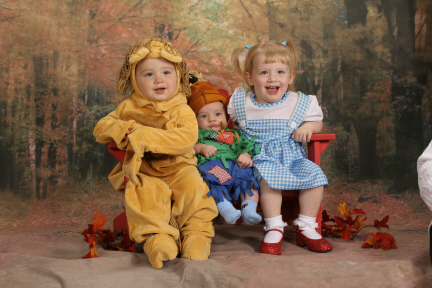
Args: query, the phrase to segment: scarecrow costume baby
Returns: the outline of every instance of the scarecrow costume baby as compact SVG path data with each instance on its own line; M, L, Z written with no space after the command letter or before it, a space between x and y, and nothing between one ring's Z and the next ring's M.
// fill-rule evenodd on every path
M198 127L194 112L187 104L187 97L190 93L190 89L186 64L180 52L164 39L150 38L131 47L117 76L117 91L131 97L124 101L112 112L98 122L94 130L96 141L103 144L115 141L119 148L126 151L124 162L117 165L109 175L109 179L116 190L125 194L125 208L128 221L130 238L137 243L144 242L144 250L152 266L157 269L163 267L163 261L175 259L180 252L182 258L197 260L207 260L210 253L210 247L214 231L212 220L218 213L214 201L206 196L209 190L196 167L197 162L193 148L198 138ZM125 185L124 176L129 179ZM175 225L171 224L174 218ZM174 79L172 84L169 79Z
M198 161L198 169L210 189L208 196L213 198L221 215L228 224L234 224L242 216L243 223L251 225L259 223L263 218L256 212L258 197L258 191L253 187L259 187L259 183L253 172L252 168L241 164L239 156L244 156L248 153L247 158L251 159L260 152L260 148L252 141L241 135L239 129L227 129L227 119L226 107L229 101L228 97L217 90L211 85L203 81L197 81L191 87L191 95L188 99L188 103L197 116L199 128L198 140L195 150ZM235 209L231 202L242 199L241 211ZM213 146L211 152L201 153L199 146ZM248 165L252 167L252 161L248 159ZM253 198L255 192L257 195Z

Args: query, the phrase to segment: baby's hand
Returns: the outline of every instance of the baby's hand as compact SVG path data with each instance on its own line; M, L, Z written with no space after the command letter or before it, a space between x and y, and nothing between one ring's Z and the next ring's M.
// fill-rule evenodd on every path
M253 163L251 157L249 153L244 153L239 156L237 160L238 166L241 168L249 168L253 166Z
M203 144L200 149L200 152L198 152L207 158L211 157L216 155L217 148L211 145L207 145Z
M129 136L130 132L131 134L132 126L130 126L127 131L125 135L122 140L126 140L128 134Z
M303 143L303 145L310 141L311 137L313 133L313 129L305 125L302 125L293 132L292 137L294 140L294 141Z

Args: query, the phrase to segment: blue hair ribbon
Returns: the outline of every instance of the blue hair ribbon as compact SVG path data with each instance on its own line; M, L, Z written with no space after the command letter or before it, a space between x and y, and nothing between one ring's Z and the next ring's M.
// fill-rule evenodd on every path
M286 42L285 41L281 43L282 45L286 46Z
M246 45L246 47L249 51L252 47L251 45Z

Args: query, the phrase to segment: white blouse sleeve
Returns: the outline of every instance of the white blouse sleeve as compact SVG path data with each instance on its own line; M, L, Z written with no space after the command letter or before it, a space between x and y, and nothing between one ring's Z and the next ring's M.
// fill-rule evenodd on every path
M417 161L418 183L421 197L429 208L432 211L432 141Z
M319 104L316 96L312 95L309 95L307 96L311 99L309 107L303 120L304 122L315 121L322 121L323 119L323 113L321 108Z

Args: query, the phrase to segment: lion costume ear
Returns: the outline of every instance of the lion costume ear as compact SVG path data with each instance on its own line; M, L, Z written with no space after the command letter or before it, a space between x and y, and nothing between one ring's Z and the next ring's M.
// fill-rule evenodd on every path
M164 49L166 48L162 48L161 51L161 56L167 60L172 62L174 63L178 63L182 62L182 57L179 55L174 51L170 52L166 50Z
M130 64L134 64L145 58L149 53L151 51L145 47L140 48L140 49L130 56L129 61Z

